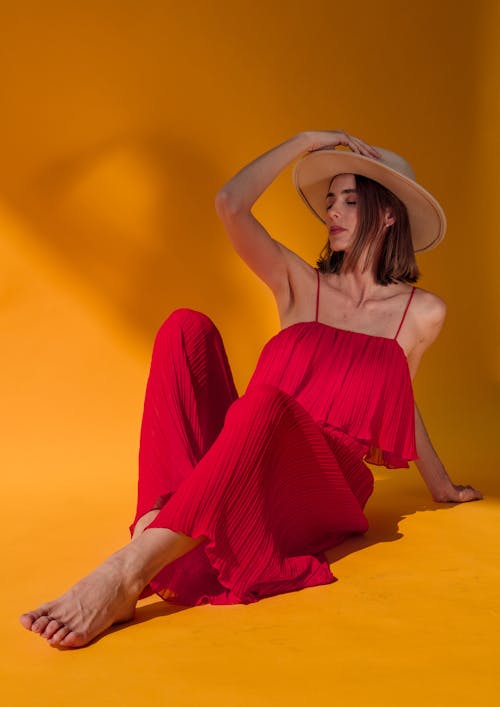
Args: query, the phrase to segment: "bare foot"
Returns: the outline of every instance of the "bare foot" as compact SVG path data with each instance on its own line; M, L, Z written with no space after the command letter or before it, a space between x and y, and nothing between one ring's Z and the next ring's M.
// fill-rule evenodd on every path
M75 648L88 644L92 639L115 623L127 621L133 618L136 603L143 586L138 580L130 580L134 573L130 568L128 546L112 555L90 574L81 580L59 598L21 616L20 621L23 626L47 639L50 645Z

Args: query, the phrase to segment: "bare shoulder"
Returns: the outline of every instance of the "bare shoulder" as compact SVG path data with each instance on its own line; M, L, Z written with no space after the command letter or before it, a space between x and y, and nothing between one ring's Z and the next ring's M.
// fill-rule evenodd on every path
M417 287L415 291L412 320L414 325L414 333L413 344L407 354L407 359L411 376L414 379L423 354L436 339L440 332L445 320L447 308L446 302L438 295L422 288Z
M438 327L440 329L445 320L447 309L447 304L440 296L428 290L417 287L415 294L415 301L414 308L423 333L431 334Z

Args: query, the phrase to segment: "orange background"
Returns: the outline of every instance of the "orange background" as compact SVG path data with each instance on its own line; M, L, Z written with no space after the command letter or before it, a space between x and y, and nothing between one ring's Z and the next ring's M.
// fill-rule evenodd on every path
M497 436L500 372L497 209L500 102L498 36L500 5L496 2L435 2L361 1L352 6L320 1L278 3L113 1L33 2L1 4L0 218L1 436L4 497L2 617L2 687L10 704L143 704L147 698L174 705L301 705L333 697L358 706L453 699L455 704L490 704L498 658L496 631L499 616ZM453 507L434 505L414 466L403 472L374 468L378 486L366 509L372 527L365 538L332 554L332 569L339 582L247 606L199 608L181 611L152 598L140 609L134 626L109 634L84 650L60 653L19 627L16 615L56 596L128 540L127 526L133 517L140 419L155 330L174 308L186 306L205 311L220 328L239 392L243 392L264 343L280 328L272 294L238 257L215 214L215 191L246 163L301 130L340 129L404 155L447 212L448 233L438 249L416 256L423 276L417 285L435 292L448 303L448 316L440 337L424 357L414 384L416 399L434 445L454 481L478 486L487 498L479 503ZM271 234L313 265L327 235L301 203L291 183L291 164L258 201L253 211Z

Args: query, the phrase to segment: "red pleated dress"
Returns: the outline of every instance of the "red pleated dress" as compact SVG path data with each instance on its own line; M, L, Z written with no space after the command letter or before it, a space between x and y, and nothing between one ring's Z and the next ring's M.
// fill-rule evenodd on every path
M165 527L192 537L206 537L199 545L162 569L143 592L142 597L155 593L172 603L184 605L249 603L274 595L335 581L324 552L354 533L363 533L369 528L363 509L373 489L373 474L365 462L396 468L408 467L408 461L417 459L412 385L406 357L397 337L415 289L411 293L394 339L340 329L318 322L320 277L319 270L315 321L298 322L281 330L264 345L244 395L238 396L220 332L208 316L190 308L175 309L160 327L155 339L141 425L137 511L130 532L143 514L153 509L161 509L149 528Z

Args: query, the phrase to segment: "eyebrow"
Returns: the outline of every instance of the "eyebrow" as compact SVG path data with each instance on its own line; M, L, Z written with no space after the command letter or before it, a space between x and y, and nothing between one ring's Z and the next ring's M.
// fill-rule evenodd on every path
M340 192L341 194L348 193L357 193L357 190L355 189L345 189ZM329 192L326 196L326 198L330 197L334 197L336 195L332 192Z

